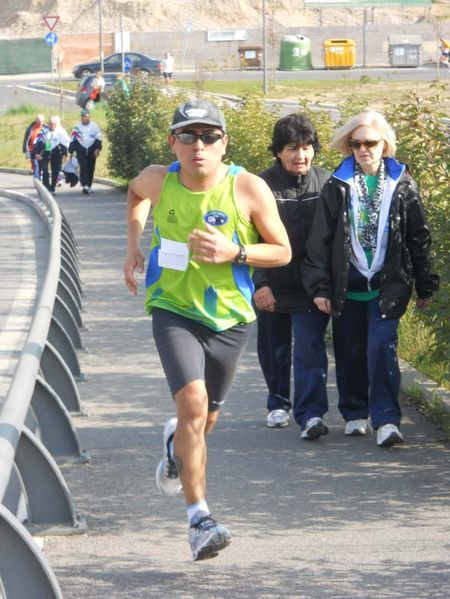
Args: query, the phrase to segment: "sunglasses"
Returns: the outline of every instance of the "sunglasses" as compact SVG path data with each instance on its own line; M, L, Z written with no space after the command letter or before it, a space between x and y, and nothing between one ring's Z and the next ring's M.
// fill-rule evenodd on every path
M206 132L204 133L198 134L191 132L184 132L180 133L175 133L174 135L182 144L187 145L193 144L195 141L200 140L206 145L211 145L215 143L220 139L223 139L223 134Z
M367 149L370 149L375 147L382 141L381 139L377 140L366 140L362 141L353 139L348 140L348 144L350 148L358 150L363 146Z

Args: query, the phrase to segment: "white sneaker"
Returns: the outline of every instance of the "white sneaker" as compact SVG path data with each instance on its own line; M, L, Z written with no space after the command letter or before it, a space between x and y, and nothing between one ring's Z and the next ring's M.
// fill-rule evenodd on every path
M282 428L288 426L289 422L289 415L287 411L283 409L276 409L271 411L270 411L267 417L267 426L273 428Z
M160 462L156 470L156 483L158 488L163 494L171 496L181 493L182 485L176 465L170 455L169 446L173 439L177 424L177 418L173 418L164 425L163 442L163 458Z
M372 431L369 422L365 419L358 419L352 420L347 422L345 426L345 435L352 436L362 436L367 434Z
M399 431L398 427L393 424L389 423L379 427L377 431L377 446L389 447L395 444L403 443L404 439L403 435Z
M89 188L88 186L87 191L86 193L88 194L92 194L93 192L92 188L90 186Z
M305 427L302 431L301 438L305 440L317 440L320 436L328 434L329 431L328 428L320 417L314 417L309 419L306 423Z

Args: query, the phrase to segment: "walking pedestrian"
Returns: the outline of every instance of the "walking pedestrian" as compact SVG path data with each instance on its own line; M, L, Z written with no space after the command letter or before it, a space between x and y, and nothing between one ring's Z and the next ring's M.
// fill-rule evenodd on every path
M51 193L55 193L55 189L62 166L63 160L67 155L69 141L69 137L66 130L61 125L60 117L56 115L49 118L48 125L43 127L37 137L31 154L32 158L40 161L40 170L42 173L42 181L44 185ZM52 171L50 176L49 169Z
M206 499L206 435L214 427L250 332L250 323L256 320L251 301L253 292L252 266L266 267L286 264L291 256L288 237L278 214L272 193L263 180L235 165L227 165L223 161L228 141L224 114L210 102L193 100L175 109L168 141L176 160L170 167L148 166L130 185L128 195L128 245L124 268L125 281L132 295L137 293L136 270L143 273L144 261L140 241L150 209L153 208L154 229L146 278L146 309L152 316L154 338L175 403L177 416L165 424L163 439L164 456L156 471L157 485L164 494L173 495L182 490L187 506L190 544L194 561L213 557L232 541L229 531L218 524L211 514Z
M325 333L329 317L318 309L307 293L303 284L300 267L306 253L306 240L311 228L316 202L323 186L330 176L329 172L312 163L320 147L318 136L313 124L304 114L291 114L278 120L274 127L270 149L275 157L275 164L259 175L267 182L275 197L280 217L287 230L292 250L292 260L288 265L269 269L256 268L253 278L256 290L253 297L258 313L258 330L257 347L259 360L269 392L267 399L267 427L286 427L289 422L289 411L293 408L294 419L301 429L301 439L314 440L329 432L322 419L328 408L328 403L326 386L328 365L325 341ZM294 390L293 405L290 399L292 352L293 356Z
M398 400L400 377L397 355L397 331L400 318L406 310L414 283L419 309L426 309L439 285L439 278L431 270L430 251L431 240L418 188L405 165L395 160L396 140L394 132L380 112L368 110L349 119L335 134L331 147L341 152L345 158L335 171L323 190L317 206L310 236L307 245L307 257L302 265L304 283L320 311L333 316L333 337L340 411L346 423L344 434L359 436L369 432L368 417L376 431L378 446L390 446L405 441L400 430L401 412Z
M168 91L172 82L173 69L174 63L174 58L169 52L165 52L165 57L162 63L162 71L164 79L164 83L166 92Z
M40 177L39 161L31 158L31 156L36 139L41 131L45 121L45 118L43 114L37 114L34 120L26 129L23 140L22 150L26 158L30 160L30 172L34 177L39 179Z
M102 148L102 135L99 127L91 118L90 112L86 109L82 109L80 113L81 121L77 124L72 132L69 147L69 154L75 153L79 164L79 175L83 194L89 194L93 193L92 186L96 162Z

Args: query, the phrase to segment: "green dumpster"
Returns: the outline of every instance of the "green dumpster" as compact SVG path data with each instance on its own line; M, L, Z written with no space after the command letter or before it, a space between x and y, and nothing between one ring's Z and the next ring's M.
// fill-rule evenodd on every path
M280 45L280 55L279 70L308 70L312 69L311 52L311 44L310 39L301 35L289 35L282 38Z

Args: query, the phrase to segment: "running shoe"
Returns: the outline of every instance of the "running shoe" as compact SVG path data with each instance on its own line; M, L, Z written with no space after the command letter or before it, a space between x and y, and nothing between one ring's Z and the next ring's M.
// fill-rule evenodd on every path
M172 443L177 424L177 418L173 418L164 425L163 440L163 457L158 466L156 472L156 483L158 488L163 494L171 496L181 493L182 485L176 465L170 454L169 446Z
M231 542L231 535L227 528L219 526L212 516L208 513L203 511L199 511L194 518L189 530L189 541L194 561L198 561L216 557L219 551L228 546Z

